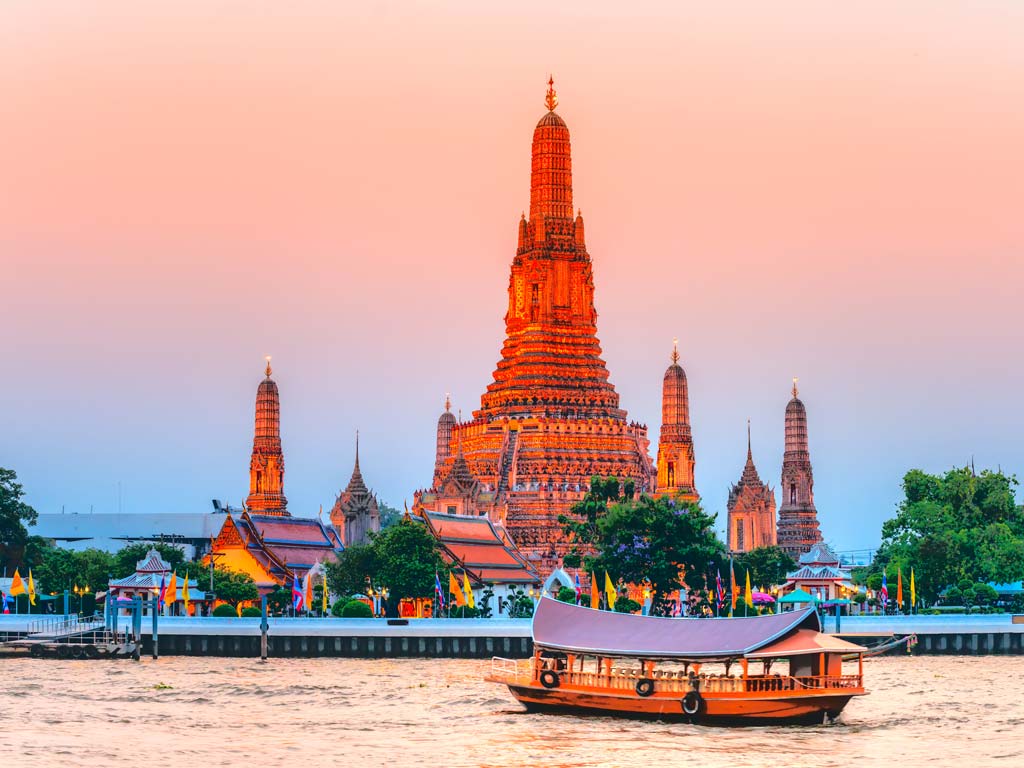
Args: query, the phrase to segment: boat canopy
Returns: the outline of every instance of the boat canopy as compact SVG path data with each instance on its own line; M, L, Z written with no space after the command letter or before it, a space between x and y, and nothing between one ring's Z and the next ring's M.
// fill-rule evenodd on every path
M532 630L534 645L542 649L607 656L700 660L739 658L763 648L801 628L816 633L820 631L820 621L814 609L809 609L749 618L664 618L602 611L561 602L545 597L539 602L533 621Z
M844 640L840 638L809 629L797 629L796 631L751 653L746 654L746 658L755 659L786 657L823 653L863 653L865 649L861 646Z

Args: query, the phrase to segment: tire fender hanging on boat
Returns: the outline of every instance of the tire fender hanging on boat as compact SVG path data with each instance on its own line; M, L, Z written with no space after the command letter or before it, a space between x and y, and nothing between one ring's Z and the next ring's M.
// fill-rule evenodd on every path
M539 680L542 686L548 689L553 689L559 687L560 682L558 674L552 670L545 670L540 673Z
M685 714L693 716L701 713L704 708L704 699L698 690L690 690L684 697L681 703L682 709Z
M655 688L653 679L649 678L642 678L637 681L635 688L637 695L641 697L647 697L653 694Z

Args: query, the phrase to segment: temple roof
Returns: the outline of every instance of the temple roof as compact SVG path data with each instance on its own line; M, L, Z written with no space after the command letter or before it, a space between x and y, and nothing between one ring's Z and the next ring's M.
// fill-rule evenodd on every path
M799 562L801 565L808 564L826 564L838 566L841 562L839 557L832 551L828 545L823 542L818 542L812 546L810 550L799 557Z
M542 581L539 574L533 569L500 527L484 516L477 517L438 513L425 510L422 514L423 520L440 545L444 559L451 565L464 568L472 579L478 582L520 583L533 583Z
M224 526L231 524L236 527L246 550L270 573L283 582L286 576L300 575L316 563L328 561L344 548L335 529L323 524L319 519L243 513L236 521L229 516Z
M539 120L537 126L539 127L548 126L568 127L564 121L557 113L550 111Z

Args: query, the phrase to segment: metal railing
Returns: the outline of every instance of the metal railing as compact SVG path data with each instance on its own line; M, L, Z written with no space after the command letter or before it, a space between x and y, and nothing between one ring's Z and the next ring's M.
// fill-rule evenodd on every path
M30 622L28 626L28 636L45 636L54 638L91 631L101 628L106 623L102 614L95 614L88 616L51 617Z
M492 657L491 664L491 677L497 679L511 682L520 681L529 681L532 677L532 664L531 660L519 660L500 657Z

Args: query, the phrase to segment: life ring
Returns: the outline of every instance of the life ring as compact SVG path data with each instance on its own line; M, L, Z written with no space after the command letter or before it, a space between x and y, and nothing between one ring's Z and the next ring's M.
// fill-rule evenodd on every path
M558 674L552 670L545 670L541 672L539 680L542 686L548 689L558 688L560 681Z
M641 697L647 697L653 694L655 688L653 679L647 678L642 678L637 681L635 688L637 695Z
M704 700L698 690L691 690L685 696L682 701L682 709L685 714L693 716L699 714L703 711L705 705Z

